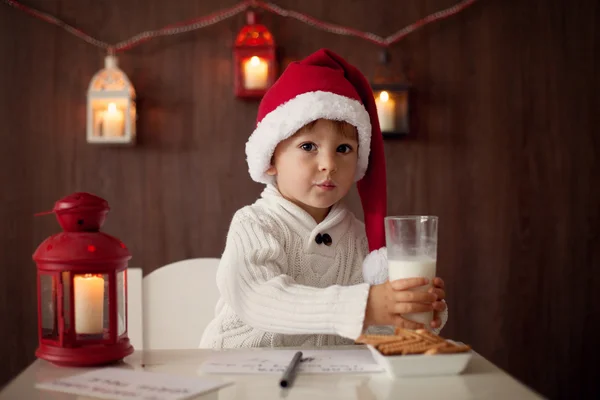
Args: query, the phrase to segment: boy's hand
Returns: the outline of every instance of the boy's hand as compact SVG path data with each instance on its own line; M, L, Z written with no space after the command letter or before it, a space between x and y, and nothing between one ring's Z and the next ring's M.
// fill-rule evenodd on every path
M431 328L437 328L441 327L441 320L439 316L439 313L445 310L447 306L443 300L445 299L444 281L441 278L437 277L433 281L433 286L429 290L429 292L437 295L437 300L433 304L434 312L433 319L431 322Z
M434 303L437 299L437 292L422 292L409 290L428 284L429 280L425 278L409 278L392 281L388 281L382 284L371 286L369 293L365 314L364 325L365 328L371 325L392 325L409 329L420 329L424 328L423 324L411 321L402 317L402 314L425 312L434 310ZM445 308L445 303L441 302Z

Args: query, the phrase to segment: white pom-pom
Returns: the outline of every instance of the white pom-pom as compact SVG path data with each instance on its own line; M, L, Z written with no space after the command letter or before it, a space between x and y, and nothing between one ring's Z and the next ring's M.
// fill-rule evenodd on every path
M363 262L363 278L365 282L374 285L383 283L388 280L387 247L383 247L373 251L366 256Z

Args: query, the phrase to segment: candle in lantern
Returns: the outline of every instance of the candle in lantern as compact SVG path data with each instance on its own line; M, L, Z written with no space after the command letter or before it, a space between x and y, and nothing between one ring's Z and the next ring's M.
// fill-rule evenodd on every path
M102 136L107 137L114 137L123 136L123 111L118 110L115 103L109 103L107 111L103 113L102 128Z
M395 107L395 101L391 99L387 91L382 91L376 101L377 114L379 119L380 127L382 132L393 132L395 129L395 116L396 112Z
M104 279L100 276L87 274L82 276L74 276L75 330L78 334L98 334L103 332L103 318L104 296Z
M244 62L244 87L247 89L265 89L267 85L268 75L268 63L264 59L254 56L248 60Z

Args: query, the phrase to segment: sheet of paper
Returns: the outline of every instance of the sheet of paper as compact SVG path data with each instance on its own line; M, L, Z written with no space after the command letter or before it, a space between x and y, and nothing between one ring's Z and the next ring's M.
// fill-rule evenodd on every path
M221 351L208 358L201 366L202 371L208 373L248 373L252 374L271 373L283 373L289 364L297 350L270 350ZM367 349L357 349L355 350L301 350L303 354L302 361L298 369L299 373L314 373L318 374L333 373L366 373L381 372L385 370L373 358L371 352Z
M203 377L196 378L141 371L134 371L115 368L104 368L81 374L46 382L38 383L34 386L40 389L56 391L104 399L125 400L135 399L140 400L183 400L227 385L231 383L220 380Z

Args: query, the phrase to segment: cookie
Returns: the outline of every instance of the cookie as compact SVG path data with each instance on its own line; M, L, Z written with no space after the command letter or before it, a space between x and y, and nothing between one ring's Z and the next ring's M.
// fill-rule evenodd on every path
M356 343L373 345L379 352L387 356L392 355L406 355L423 354L427 355L460 353L470 351L471 347L467 345L457 345L434 333L424 329L412 330L401 328L395 328L394 335L368 334L361 335L356 341Z
M467 352L471 350L471 347L467 345L452 345L444 347L436 348L434 348L426 351L424 354L430 355L441 354L451 354Z
M391 335L361 335L356 341L356 343L368 344L376 346L380 344L402 341L405 338Z
M406 349L412 348L419 345L423 344L422 340L417 338L413 338L401 341L385 343L376 346L377 350L378 350L384 354L394 354L392 353L400 354Z
M416 335L417 334L424 338L423 339L432 343L438 343L443 342L446 340L444 338L429 331L424 329L420 329L415 331Z

